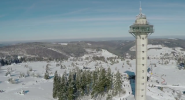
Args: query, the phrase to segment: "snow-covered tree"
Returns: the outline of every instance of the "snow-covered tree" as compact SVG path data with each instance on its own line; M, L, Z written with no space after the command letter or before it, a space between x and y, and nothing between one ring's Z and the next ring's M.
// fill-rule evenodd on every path
M7 71L5 75L6 76L10 75L11 77L11 75L10 71Z
M179 92L177 92L177 96L178 100L181 100L182 94Z
M8 82L12 84L16 84L16 82L13 78L9 78L8 81Z
M32 71L32 68L30 66L29 71Z
M112 100L112 95L110 94L108 94L106 98L106 100Z
M27 72L27 76L30 76L30 72L28 70Z
M44 76L44 79L49 79L50 77L48 71L46 69L46 72Z
M36 75L37 78L40 78L41 76L38 72Z
M25 74L21 72L20 73L19 79L20 78L25 77Z

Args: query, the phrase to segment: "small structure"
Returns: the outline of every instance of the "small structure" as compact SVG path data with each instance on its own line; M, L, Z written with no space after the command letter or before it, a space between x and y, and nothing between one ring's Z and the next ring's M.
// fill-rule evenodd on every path
M185 66L184 63L180 63L178 66L178 68L179 70L184 69Z
M185 66L184 63L181 63L178 65L184 67Z
M150 79L151 78L147 76L147 83Z
M56 67L60 66L60 64L56 64Z
M0 93L3 93L4 91L5 90L0 90Z
M83 66L83 69L91 69L91 68Z
M60 69L61 68L62 69L66 69L66 66L65 65L61 65Z
M23 90L19 91L21 92L16 92L21 95L25 95L25 91Z

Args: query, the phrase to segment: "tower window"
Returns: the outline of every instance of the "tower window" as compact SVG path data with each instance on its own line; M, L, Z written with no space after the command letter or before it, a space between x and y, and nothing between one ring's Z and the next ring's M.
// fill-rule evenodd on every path
M144 57L141 58L144 60Z
M144 53L144 51L141 52Z
M144 91L144 89L141 90Z
M144 95L141 95L142 98Z
M144 64L141 65L144 66Z
M141 39L144 40L144 38Z
M142 73L144 73L144 70L142 70Z
M144 44L141 45L144 47Z
M141 84L144 85L144 83Z
M144 79L144 77L141 78Z

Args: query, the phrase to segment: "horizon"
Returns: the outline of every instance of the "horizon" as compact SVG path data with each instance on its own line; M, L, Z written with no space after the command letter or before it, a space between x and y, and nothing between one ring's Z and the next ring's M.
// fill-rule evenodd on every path
M118 41L123 40L123 41L127 40L131 41L129 40L133 41L131 40L135 41L135 38L133 36L129 36L127 37L104 37L88 38L76 38L60 39L47 39L39 40L41 39L37 40L26 40L10 41L2 41L0 44L11 44L24 43L28 43L41 42L46 43L44 42L55 43L61 43L59 42L63 43L68 42L72 42L87 41ZM148 39L183 39L184 41L185 37L185 36L149 36Z
M109 0L103 1L105 0L100 1L96 0L92 1L87 1L83 0L77 1L74 0L70 1L61 1L39 0L40 1L34 0L30 1L20 0L15 1L13 0L1 2L0 17L0 34L2 35L0 38L0 42L9 41L36 41L41 40L68 39L77 39L81 38L85 39L94 38L103 38L110 37L108 38L123 37L131 37L128 31L129 30L129 26L133 24L135 20L135 16L139 14L140 0L134 1L123 1L119 0L113 1ZM175 0L177 1L169 0L164 0L162 1L158 0L152 1L142 0L142 12L146 15L149 22L153 25L155 30L153 36L181 36L185 36L184 34L183 34L185 30L183 26L185 22L185 11L184 13L185 5L185 1L181 0Z

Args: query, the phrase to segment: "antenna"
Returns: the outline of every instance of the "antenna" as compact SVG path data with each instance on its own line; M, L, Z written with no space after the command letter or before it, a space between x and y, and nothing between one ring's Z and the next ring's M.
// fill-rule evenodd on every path
M141 2L140 0L140 7L139 11L140 9L140 14L142 14Z

